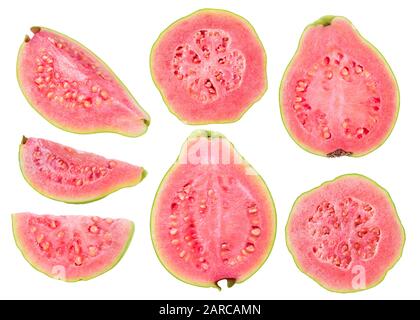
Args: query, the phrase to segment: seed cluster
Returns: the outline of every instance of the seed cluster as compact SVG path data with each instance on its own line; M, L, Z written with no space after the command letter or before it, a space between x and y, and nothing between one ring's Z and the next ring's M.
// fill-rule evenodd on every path
M175 78L183 82L191 97L203 103L209 103L218 100L221 96L238 89L241 85L246 66L246 60L244 55L238 50L231 48L231 38L225 31L214 29L203 29L198 31L194 34L192 43L179 45L175 50L172 62L172 71Z

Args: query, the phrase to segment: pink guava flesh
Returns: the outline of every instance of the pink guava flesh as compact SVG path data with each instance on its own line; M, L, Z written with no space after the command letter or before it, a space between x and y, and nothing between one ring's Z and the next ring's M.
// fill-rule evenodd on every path
M109 270L119 262L129 245L134 229L134 225L131 221L124 219L115 219L84 216L66 216L38 215L30 213L20 213L12 215L14 236L18 247L27 261L37 269L51 277L66 281L88 280Z
M101 156L77 150L48 140L35 138L28 138L24 137L20 146L20 165L22 173L29 184L36 190L42 194L57 200L76 203L92 201L104 197L110 193L122 188L136 185L144 178L145 172L143 168L120 161L107 159Z
M275 210L269 191L262 180L249 165L238 154L226 138L202 131L194 134L184 145L178 160L166 175L157 194L152 213L152 236L155 249L163 265L178 278L192 284L208 287L217 286L218 280L227 279L230 284L243 281L252 275L261 266L268 256L274 240L276 224Z
M340 17L335 17L326 25L316 23L306 28L300 42L299 48L286 72L282 83L280 95L282 116L287 129L296 142L311 152L332 157L347 155L363 155L375 149L385 141L394 126L397 116L399 103L398 90L395 78L386 62L376 49L364 40L349 21Z
M17 72L20 85L23 92L33 107L45 118L53 124L65 130L81 133L108 132L114 132L130 136L138 136L145 132L150 121L149 117L109 68L90 51L75 41L50 29L35 27L31 29L34 33L32 38L27 37L19 52Z
M170 110L183 121L190 124L224 122L231 122L239 119L246 110L257 100L262 96L266 88L265 51L255 32L246 20L232 13L220 10L200 10L176 22L163 32L153 47L151 55L151 72L157 86L161 92Z
M387 192L372 181L362 176L356 175L346 175L325 183L319 187L300 196L293 206L286 229L287 244L299 268L323 286L332 291L348 292L366 289L379 283L384 277L387 271L394 265L401 255L405 237L403 229L392 201Z

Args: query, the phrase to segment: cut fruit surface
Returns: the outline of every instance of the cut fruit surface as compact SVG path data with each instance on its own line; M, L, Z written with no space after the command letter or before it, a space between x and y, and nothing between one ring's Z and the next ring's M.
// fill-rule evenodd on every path
M376 285L382 281L386 274L395 264L401 256L405 239L405 234L394 205L388 193L373 181L363 176L354 174L339 177L301 195L296 201L291 211L286 229L286 238L288 247L299 269L328 290L340 292L351 292L367 289Z
M151 73L156 85L169 109L182 121L189 124L232 122L238 120L248 108L264 94L267 85L266 74L266 58L264 49L256 33L250 24L240 16L224 10L204 9L195 12L175 22L162 33L154 44L151 54Z
M305 29L296 52L284 75L280 89L280 105L283 121L290 135L300 146L311 152L329 157L365 155L380 146L390 134L396 121L399 107L399 95L397 83L387 63L381 54L359 34L350 21L342 17L327 16L317 21Z
M25 96L30 103L43 117L56 126L68 131L80 133L112 132L130 136L138 136L145 133L150 122L150 118L116 76L103 62L84 46L72 39L55 31L42 27L35 27L31 29L34 34L32 38L27 36L19 51L17 66L17 75L20 86Z
M152 239L157 255L164 266L176 277L188 283L205 287L218 287L217 281L227 279L229 286L247 279L260 268L269 255L275 238L276 222L275 207L268 189L262 179L255 171L236 151L230 142L220 134L208 131L195 131L184 144L178 159L165 176L157 192L152 211L151 222Z
M46 196L56 200L72 203L80 203L93 201L104 197L109 194L122 188L136 185L145 177L146 173L144 169L121 161L108 159L98 155L77 150L48 140L35 138L28 138L24 137L19 149L19 153L20 167L23 175L28 183L37 191Z
M115 219L84 216L66 216L38 215L29 213L12 214L14 236L18 247L27 261L36 269L53 278L70 282L82 280L88 280L106 272L115 266L123 256L130 243L134 230L134 225L131 221L123 219Z

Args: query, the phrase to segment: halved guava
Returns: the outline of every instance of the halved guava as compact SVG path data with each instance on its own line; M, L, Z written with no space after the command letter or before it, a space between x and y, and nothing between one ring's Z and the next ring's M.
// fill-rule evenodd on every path
M82 216L68 216L38 215L30 213L18 213L12 215L13 229L15 240L25 259L37 270L53 278L71 282L90 279L100 275L113 268L120 260L129 246L134 230L134 223L125 219L103 219L98 217Z
M136 185L145 177L146 172L143 168L117 160L110 160L98 155L77 150L45 139L29 138L24 137L19 148L19 158L21 171L27 182L38 192L52 199L72 203L83 203L97 200L122 188Z
M254 170L237 152L229 141L220 134L209 131L196 131L186 141L177 160L167 173L158 189L151 214L151 234L155 250L161 262L170 273L184 282L205 287L218 287L219 280L227 279L229 286L244 281L257 271L268 257L274 241L276 229L276 216L274 204L268 189L261 177Z
M210 9L202 9L178 20L163 31L153 46L151 53L151 73L154 81L170 111L182 121L188 124L221 123L237 121L246 112L249 107L262 97L266 90L267 85L266 72L266 57L264 49L255 31L247 20L229 11Z
M395 264L401 256L405 239L405 234L394 205L388 192L371 180L358 174L341 176L299 196L293 206L286 228L286 237L287 245L299 269L328 290L339 292L352 292L370 288L381 282L387 273Z
M284 124L291 137L303 148L313 153L330 157L346 156L362 156L382 145L391 132L397 119L399 104L399 93L396 81L390 68L382 55L358 33L350 21L342 17L326 16L305 28L296 52L284 75L280 89L280 108Z
M23 93L31 105L46 119L55 126L71 132L82 133L113 132L128 136L138 136L145 133L150 122L150 117L140 106L114 73L96 56L88 49L74 40L53 30L42 27L34 27L30 29L34 34L32 38L27 35L19 51L17 65L17 73L18 81Z

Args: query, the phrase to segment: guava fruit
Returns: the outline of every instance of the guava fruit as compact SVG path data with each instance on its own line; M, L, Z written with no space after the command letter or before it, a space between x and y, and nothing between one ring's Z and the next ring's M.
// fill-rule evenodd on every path
M136 185L145 177L146 172L143 168L117 160L111 160L98 155L81 151L44 139L23 137L19 150L20 167L25 180L38 192L52 199L70 203L83 203L97 200L122 188Z
M12 215L14 237L17 245L26 260L37 270L53 278L70 282L90 279L100 275L113 268L120 260L129 246L134 230L134 223L125 219L103 219L98 217L82 216L68 216L38 215L26 212Z
M72 39L53 30L42 27L32 27L33 37L26 36L18 54L17 69L18 81L22 91L28 101L38 113L55 126L70 132L81 133L112 132L128 136L138 136L145 133L150 122L150 117L141 107L113 72L97 56L84 46Z
M150 61L152 77L170 111L182 121L188 124L222 123L238 121L249 107L262 97L266 90L267 85L266 70L266 56L264 48L251 24L243 18L233 13L224 10L204 9L195 12L174 22L166 30L162 32L152 48Z
M151 234L154 247L160 261L169 272L182 281L198 286L220 288L218 284L219 280L227 280L229 287L236 283L243 282L258 270L268 257L274 241L276 229L276 218L275 207L269 191L263 180L256 172L237 152L229 141L221 134L209 131L195 131L184 144L177 160L166 174L157 192L151 214Z
M401 256L405 239L405 234L394 205L388 192L368 178L357 174L351 174L339 177L303 194L297 198L291 211L286 228L286 239L287 245L299 269L317 282L326 289L337 292L352 292L367 289L379 284Z
M284 75L280 88L280 108L283 121L288 132L298 145L310 152L328 157L349 156L362 156L379 147L389 136L396 122L399 106L399 93L397 83L389 66L382 55L358 33L350 21L343 17L326 16L308 26L303 33L297 50Z

